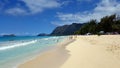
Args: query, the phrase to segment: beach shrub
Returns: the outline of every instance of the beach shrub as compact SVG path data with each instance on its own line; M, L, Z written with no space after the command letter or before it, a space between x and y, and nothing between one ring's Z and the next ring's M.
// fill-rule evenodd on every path
M100 31L104 31L104 33L110 33L114 32L112 33L117 32L120 34L120 17L115 14L114 14L110 16L106 16L102 18L101 18L100 22L95 21L97 20L92 20L84 24L79 30L74 33L83 35L88 33L100 35L99 31L100 33Z

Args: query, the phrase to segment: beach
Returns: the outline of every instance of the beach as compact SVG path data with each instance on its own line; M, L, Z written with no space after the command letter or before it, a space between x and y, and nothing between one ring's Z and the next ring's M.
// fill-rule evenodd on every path
M77 36L74 41L70 41L69 43L61 44L56 48L46 52L40 55L34 59L20 65L18 68L120 68L120 35L103 35L99 36L95 35L91 35L89 36Z

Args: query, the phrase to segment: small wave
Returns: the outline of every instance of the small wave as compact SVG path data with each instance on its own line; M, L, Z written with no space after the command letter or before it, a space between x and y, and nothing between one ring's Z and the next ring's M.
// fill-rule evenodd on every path
M0 47L0 50L4 50L17 47L22 46L23 46L35 43L37 42L37 40L33 40L35 41L24 42L17 44L16 44L9 46Z
M49 40L49 38L44 38L46 39L42 39L45 40Z
M60 37L52 37L48 38L44 38L43 40L55 39L58 39Z

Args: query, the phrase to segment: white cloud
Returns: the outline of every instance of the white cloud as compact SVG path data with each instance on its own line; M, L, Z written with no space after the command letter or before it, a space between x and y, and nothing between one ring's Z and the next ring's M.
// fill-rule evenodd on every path
M65 24L61 24L57 22L52 22L50 23L56 26L64 25Z
M120 2L119 2L115 0L103 0L99 3L98 3L96 7L91 11L85 11L81 13L82 12L78 12L73 14L73 13L70 14L58 13L57 17L61 20L59 22L55 22L58 23L63 22L60 24L64 24L77 23L84 23L91 20L92 19L96 19L98 21L103 17L108 15L115 14L120 14Z
M69 1L64 1L60 4L63 6L65 6L73 2L74 1L67 0Z
M46 9L51 8L55 8L60 6L60 2L59 4L56 0L23 0L26 4L30 11L30 12L34 14L35 13L41 12Z
M96 12L101 12L104 13L102 12L106 13L105 12L109 14L114 13L119 13L120 9L120 2L118 2L115 0L102 0L102 2L98 4L96 8L93 10Z
M20 8L10 8L12 9L8 9L7 11L4 11L9 14L15 15L19 15L17 14L22 15L27 14L27 13L24 9Z
M20 15L20 14L36 14L36 13L39 13L45 10L45 9L52 9L52 8L57 8L57 7L60 7L61 5L59 2L57 2L57 0L20 0L25 3L27 8L25 9L25 8L22 8L20 6L22 6L23 7L22 5L14 6L15 7L9 8L9 9L5 10L6 13L14 15L16 14L16 15ZM24 7L25 7L25 6Z

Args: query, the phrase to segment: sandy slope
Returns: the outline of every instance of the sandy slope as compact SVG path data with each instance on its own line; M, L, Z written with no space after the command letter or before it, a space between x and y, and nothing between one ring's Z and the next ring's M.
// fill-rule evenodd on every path
M45 53L41 55L35 59L24 64L20 65L20 67L18 68L120 68L120 35L108 35L106 36L81 36L77 37L76 41L75 41L71 43L67 46L65 47L67 48L63 47L58 47L58 48Z
M66 49L70 51L70 55L71 55L67 61L60 67L63 68L120 68L120 37L119 35L117 36L79 36L77 40L69 45L68 45Z

